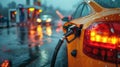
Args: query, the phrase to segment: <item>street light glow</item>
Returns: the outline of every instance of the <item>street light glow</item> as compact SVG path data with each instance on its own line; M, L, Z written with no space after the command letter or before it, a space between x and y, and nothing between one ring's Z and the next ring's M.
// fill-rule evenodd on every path
M36 8L29 8L29 11L33 12L35 9Z
M39 9L39 12L42 12L42 9Z

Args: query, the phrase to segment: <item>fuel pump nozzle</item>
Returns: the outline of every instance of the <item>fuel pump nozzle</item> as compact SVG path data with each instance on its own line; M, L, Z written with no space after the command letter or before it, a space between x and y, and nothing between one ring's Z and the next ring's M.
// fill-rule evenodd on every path
M79 37L81 33L81 30L83 26L82 23L78 28L76 25L72 25L70 26L66 29L67 33L64 34L65 38L68 43L72 42L75 38L76 40L76 37ZM70 39L68 38L70 35L74 35L74 37Z
M60 49L60 48L64 41L64 39L66 39L68 43L69 43L75 39L78 35L79 34L80 35L82 27L80 27L80 28L75 25L72 25L67 28L67 32L64 34L62 38L60 38L58 43L54 51L53 56L51 62L51 66L49 67L54 67L55 65L56 59L58 52ZM75 36L73 39L69 40L67 39L69 38L66 38L72 34L76 35ZM83 26L82 24L81 26Z

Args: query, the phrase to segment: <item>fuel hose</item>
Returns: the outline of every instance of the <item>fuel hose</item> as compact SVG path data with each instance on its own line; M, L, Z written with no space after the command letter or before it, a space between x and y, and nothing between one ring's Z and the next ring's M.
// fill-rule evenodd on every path
M54 67L55 65L56 60L58 52L60 48L64 41L64 38L60 38L62 39L59 39L59 41L54 51L53 58L52 56L51 66L49 67Z
M62 45L64 41L64 39L67 39L65 38L74 33L73 29L71 29L77 27L74 25L72 26L70 26L70 30L65 34L64 35L63 37L59 39L57 46L55 48L52 58L51 62L51 66L49 67L55 67L56 57L57 59L58 52L60 49L60 48Z

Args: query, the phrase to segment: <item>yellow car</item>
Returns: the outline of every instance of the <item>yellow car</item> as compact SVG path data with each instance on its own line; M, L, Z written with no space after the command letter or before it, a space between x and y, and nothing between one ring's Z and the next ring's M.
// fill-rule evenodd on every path
M64 34L65 32L65 37L64 37L67 41L68 42L67 45L68 63L68 67L120 67L120 8L104 8L102 7L94 1L88 1L88 3L91 7L93 10L93 12L89 15L81 18L75 19L72 20L64 24L63 28ZM57 11L57 14L61 17L59 18L63 18L63 16L58 13Z

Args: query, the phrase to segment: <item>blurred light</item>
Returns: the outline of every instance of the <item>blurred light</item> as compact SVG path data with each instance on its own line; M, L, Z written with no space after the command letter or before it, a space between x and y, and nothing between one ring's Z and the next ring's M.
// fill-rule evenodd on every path
M16 10L14 13L15 14L17 14Z
M10 67L9 64L9 60L5 60L2 64L1 67Z
M39 18L37 18L37 22L40 23L43 21Z
M105 43L107 43L108 39L108 37L107 36L103 36L102 38L102 42Z
M37 34L40 36L39 39L42 40L43 36L42 28L41 25L39 26L37 26Z
M39 12L42 12L42 9L39 9Z
M100 35L96 35L96 41L99 42L101 41L101 36Z
M58 21L56 22L58 22L57 25L56 31L58 34L61 30L62 32L62 21L60 20Z
M90 3L92 1L89 0L86 2Z
M95 36L96 32L95 31L91 31L90 35L93 36Z
M47 22L51 22L52 20L53 19L49 18L45 21Z
M30 30L30 35L34 35L35 33L35 31L34 30Z
M47 26L46 29L46 33L49 37L50 36L52 35L52 31L51 26Z
M36 8L29 8L29 11L33 12L35 9Z
M39 25L37 27L37 33L40 43L39 41L39 46L44 44L43 39L43 32L42 27L43 26Z
M48 17L48 15L43 15L43 17Z
M35 42L36 42L35 37L35 31L31 29L29 31L30 34L28 35L30 42ZM32 44L33 44L34 43L32 43ZM31 45L31 47L32 47L32 46Z
M95 37L93 35L90 39L91 41L95 41Z
M112 37L111 39L111 43L114 44L116 44L118 41L117 37Z

